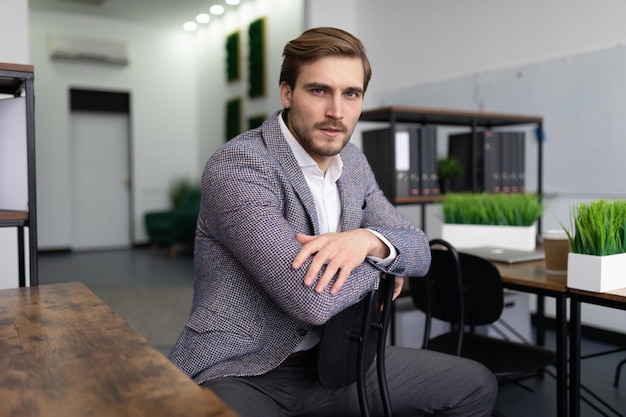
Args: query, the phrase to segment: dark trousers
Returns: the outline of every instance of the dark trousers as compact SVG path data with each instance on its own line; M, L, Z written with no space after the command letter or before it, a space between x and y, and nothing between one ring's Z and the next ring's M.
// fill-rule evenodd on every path
M386 350L387 378L394 416L421 416L425 415L442 416L484 417L490 415L497 393L497 381L489 371L478 363L457 357L424 350L389 346ZM356 384L332 391L320 385L317 376L315 354L298 358L289 358L272 371L259 376L218 378L207 382L202 385L211 389L242 417L360 417ZM372 416L383 416L381 404L375 364L367 372L366 377Z

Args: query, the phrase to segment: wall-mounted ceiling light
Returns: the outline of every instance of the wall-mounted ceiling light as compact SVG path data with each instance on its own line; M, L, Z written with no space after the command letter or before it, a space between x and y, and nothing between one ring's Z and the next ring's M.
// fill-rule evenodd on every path
M197 25L195 22L189 21L185 23L184 22L183 29L187 31L194 31L197 29Z
M209 15L205 13L201 13L196 16L196 20L198 23L205 24L209 22L210 21L210 17Z
M216 15L220 15L224 13L224 7L220 5L214 5L210 7L210 13Z
M240 2L240 0L226 0L225 3L229 5L238 5Z

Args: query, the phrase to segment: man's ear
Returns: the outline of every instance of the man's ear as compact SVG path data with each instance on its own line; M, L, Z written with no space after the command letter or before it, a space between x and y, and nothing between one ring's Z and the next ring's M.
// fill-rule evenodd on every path
M285 109L287 109L291 107L292 90L290 86L285 82L284 81L280 83L280 95L281 103Z

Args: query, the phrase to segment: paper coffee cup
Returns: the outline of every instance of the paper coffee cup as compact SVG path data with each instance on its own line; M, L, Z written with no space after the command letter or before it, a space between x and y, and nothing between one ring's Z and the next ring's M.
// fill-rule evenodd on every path
M564 230L554 230L546 230L543 234L543 241L545 256L546 269L549 274L567 274L567 266L568 256L570 249L568 237Z

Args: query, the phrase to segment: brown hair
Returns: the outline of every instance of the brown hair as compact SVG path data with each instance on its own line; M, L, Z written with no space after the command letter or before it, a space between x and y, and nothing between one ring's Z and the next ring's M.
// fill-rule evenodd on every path
M302 65L310 63L318 59L329 56L334 56L357 57L361 59L364 71L364 81L363 90L366 91L371 75L371 67L365 51L364 46L360 40L349 33L340 29L328 27L320 27L307 30L297 38L287 43L283 51L284 60L281 69L279 84L283 82L287 83L291 88L295 88L296 81Z

